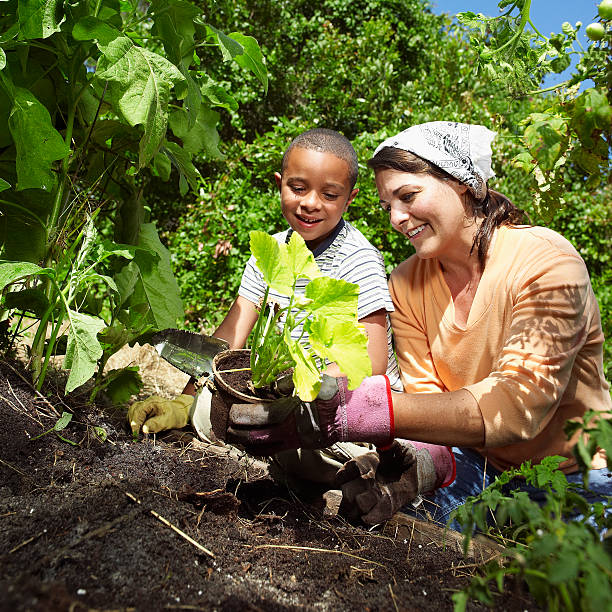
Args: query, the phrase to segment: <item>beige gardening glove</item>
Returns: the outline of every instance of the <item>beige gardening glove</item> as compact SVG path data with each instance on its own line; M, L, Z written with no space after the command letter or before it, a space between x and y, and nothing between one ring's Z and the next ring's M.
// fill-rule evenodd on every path
M137 434L142 427L142 433L157 433L161 431L186 427L189 421L190 410L194 402L194 396L183 394L173 399L169 399L158 396L152 396L145 400L133 403L128 410L127 418L133 434Z

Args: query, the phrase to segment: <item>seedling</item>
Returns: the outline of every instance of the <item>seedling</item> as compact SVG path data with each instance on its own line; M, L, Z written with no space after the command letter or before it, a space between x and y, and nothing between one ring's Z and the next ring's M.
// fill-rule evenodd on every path
M311 252L300 235L294 232L287 244L279 244L275 238L261 231L250 231L251 251L267 285L258 319L254 328L251 352L252 383L256 389L271 384L280 374L293 367L294 392L304 401L314 401L320 387L321 374L326 368L326 361L335 362L347 377L349 390L358 387L364 377L371 375L371 364L367 350L367 336L363 327L357 320L358 285L323 275L319 269ZM284 307L268 300L270 289L289 297L289 304ZM302 297L296 294L296 282L303 277L310 280ZM291 332L303 322L303 334L297 339L292 339Z

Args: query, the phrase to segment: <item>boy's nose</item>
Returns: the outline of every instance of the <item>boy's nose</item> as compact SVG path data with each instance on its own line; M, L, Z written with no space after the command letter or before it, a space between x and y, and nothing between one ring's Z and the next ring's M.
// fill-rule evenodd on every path
M320 202L319 198L317 194L314 190L311 190L301 199L300 206L308 210L314 210L320 208Z

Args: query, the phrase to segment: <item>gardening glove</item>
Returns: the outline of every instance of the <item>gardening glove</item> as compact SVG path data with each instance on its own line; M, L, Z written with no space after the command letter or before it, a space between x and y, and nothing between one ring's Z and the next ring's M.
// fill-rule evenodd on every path
M374 525L390 519L399 509L416 499L420 495L451 484L455 478L455 465L454 456L448 447L405 440L396 440L389 447L353 458L337 471L334 484L342 490L343 497L340 511L354 519L360 518L366 524Z
M190 410L195 401L192 395L183 394L174 399L168 399L157 396L152 396L143 401L136 402L129 407L127 417L133 434L137 434L142 427L143 433L155 433L166 430L185 427L189 420Z
M320 393L313 402L305 402L294 396L263 404L232 404L229 414L229 425L225 440L242 446L252 455L271 455L284 450L299 448L325 448L337 442L370 442L381 445L389 444L393 437L393 420L391 392L388 378L383 375L366 378L357 389L349 391L346 377L334 378L323 374Z

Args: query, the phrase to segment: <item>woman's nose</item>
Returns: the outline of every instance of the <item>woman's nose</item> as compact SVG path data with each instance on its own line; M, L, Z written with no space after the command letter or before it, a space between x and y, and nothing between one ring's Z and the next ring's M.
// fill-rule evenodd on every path
M392 206L389 213L390 221L391 225L399 228L401 224L409 220L410 215L409 215L408 211L396 206Z

